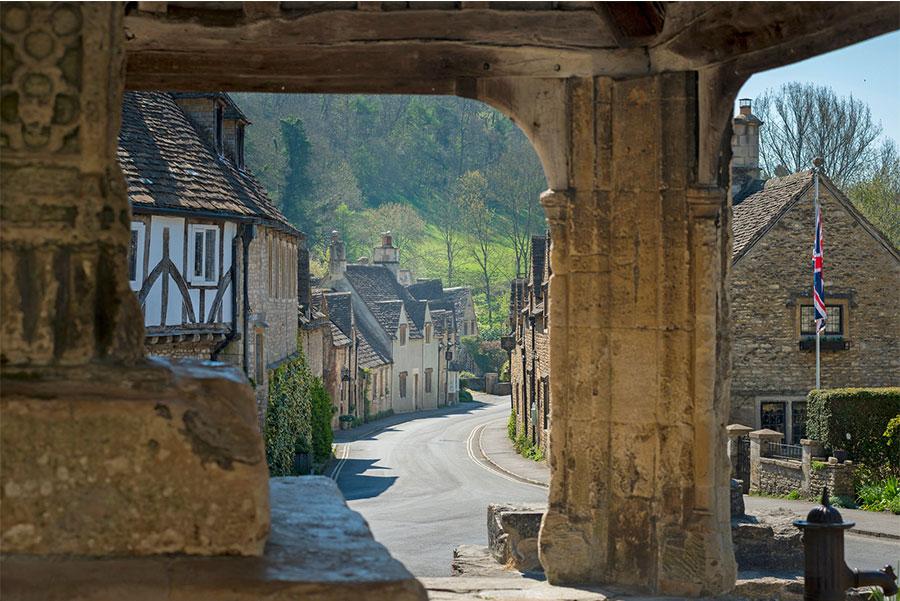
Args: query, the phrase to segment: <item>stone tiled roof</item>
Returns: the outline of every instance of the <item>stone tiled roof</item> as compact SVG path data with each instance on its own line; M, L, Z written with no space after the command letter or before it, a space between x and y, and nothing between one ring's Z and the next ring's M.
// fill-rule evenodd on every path
M345 346L351 344L351 339L343 333L339 327L332 321L329 321L329 326L331 330L332 336L332 344L335 346Z
M225 102L225 108L224 119L232 119L241 120L249 124L249 120L229 94L225 92L169 92L173 98L199 98L220 99Z
M387 333L393 337L396 333L398 328L401 311L403 304L401 300L382 300L367 305L378 322Z
M392 272L383 266L351 264L346 266L345 277L388 333L392 335L396 332L400 305L403 305L411 321L409 329L409 338L418 338L422 336L421 330L424 319L424 302L416 301L404 287L397 282Z
M218 215L260 219L294 233L300 234L272 203L261 185L249 172L238 170L229 160L218 157L194 128L171 94L162 92L126 92L124 96L121 129L119 138L118 159L126 178L129 198L135 208L199 211Z
M327 300L328 311L328 315L330 319L340 330L347 338L352 337L352 326L353 322L352 318L351 299L349 292L331 292L324 295Z
M733 227L734 237L732 255L732 262L736 261L752 247L788 209L796 199L800 197L812 181L812 171L804 171L785 176L768 180L762 190L746 198L739 204L733 207Z
M367 369L389 364L392 361L388 358L389 352L385 349L380 348L377 337L365 327L363 321L360 321L358 327L359 335L359 344L357 348L359 366Z
M470 294L470 289L466 287L455 287L444 289L444 292L447 296L452 304L455 318L457 323L460 323L464 317L466 304Z
M447 329L451 328L452 311L446 310L432 310L431 313L432 321L434 325L434 332L437 337L443 336Z
M441 279L428 280L420 281L407 287L407 289L413 297L419 300L437 300L443 298L444 292Z

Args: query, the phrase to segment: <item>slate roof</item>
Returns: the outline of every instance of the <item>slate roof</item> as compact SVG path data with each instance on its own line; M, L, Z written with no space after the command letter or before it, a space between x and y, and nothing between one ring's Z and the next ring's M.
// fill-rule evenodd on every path
M447 296L452 304L454 315L457 323L462 322L465 313L465 309L470 293L469 288L465 287L444 288L444 292Z
M123 101L122 124L119 138L118 159L126 178L129 198L134 208L198 211L237 218L254 218L296 234L300 234L271 202L261 184L247 171L238 170L230 161L219 157L192 125L171 94L163 92L125 92Z
M813 179L811 171L804 171L768 180L762 190L746 198L739 204L733 207L733 239L732 262L736 261L752 247L788 209L795 199L802 195L811 184Z
M332 321L329 321L329 326L331 330L332 336L332 342L333 346L345 346L351 344L351 339L343 333L339 327Z
M418 301L401 285L397 282L392 272L381 265L369 265L351 264L346 266L345 277L388 333L392 335L396 332L400 305L403 305L411 321L409 331L409 338L420 338L424 327L425 302Z
M229 94L225 92L170 92L173 98L217 98L223 100L226 105L224 116L225 119L232 119L241 120L250 125L249 120Z
M432 321L434 325L434 330L435 336L440 337L444 335L446 329L450 327L448 322L452 319L452 311L444 310L432 310L431 313Z
M349 292L329 292L324 295L327 300L328 311L328 315L330 319L340 330L347 338L352 337L352 326L353 322L352 318L351 297Z

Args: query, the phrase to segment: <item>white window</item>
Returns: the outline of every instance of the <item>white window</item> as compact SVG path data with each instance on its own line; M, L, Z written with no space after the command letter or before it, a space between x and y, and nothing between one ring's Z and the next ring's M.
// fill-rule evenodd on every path
M131 238L130 242L128 263L129 267L129 279L132 290L138 290L142 287L144 276L144 264L145 224L141 222L131 222Z
M191 283L201 285L217 285L219 277L219 254L218 250L219 234L219 226L209 225L192 224L189 229L187 278Z

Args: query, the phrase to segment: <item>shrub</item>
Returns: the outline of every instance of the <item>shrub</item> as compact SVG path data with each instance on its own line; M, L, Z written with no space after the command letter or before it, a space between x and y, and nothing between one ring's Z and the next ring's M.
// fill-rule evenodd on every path
M475 336L465 336L461 338L461 343L468 357L474 364L481 373L490 372L498 372L503 363L508 357L508 353L501 348L499 340L481 340Z
M791 490L786 496L787 499L792 500L798 500L802 497L800 491L796 490Z
M900 480L896 477L889 477L881 481L863 485L857 490L858 501L861 508L872 511L890 511L896 514L900 514Z
M830 449L845 449L853 461L871 466L887 466L896 474L900 469L900 436L896 432L897 426L892 429L890 425L895 417L900 416L900 388L848 388L840 389L813 390L808 394L807 415L807 433L810 438L822 441Z
M498 380L502 382L510 382L510 363L508 359L502 364L498 376Z
M458 394L459 402L473 402L474 399L470 391L466 389L461 389Z
M510 414L507 425L507 431L509 439L514 441L516 439L517 423L517 419L515 410L513 409Z

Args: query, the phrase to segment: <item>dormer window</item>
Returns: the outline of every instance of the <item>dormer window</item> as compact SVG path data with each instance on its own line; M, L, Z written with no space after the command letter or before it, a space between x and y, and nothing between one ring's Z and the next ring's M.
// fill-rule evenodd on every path
M407 334L407 325L404 324L399 326L399 342L400 346L404 346L406 344Z
M220 103L215 103L215 142L216 150L219 156L224 156L224 106Z
M425 325L425 344L429 344L431 343L432 335L432 323L431 325L430 323Z

